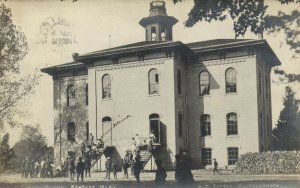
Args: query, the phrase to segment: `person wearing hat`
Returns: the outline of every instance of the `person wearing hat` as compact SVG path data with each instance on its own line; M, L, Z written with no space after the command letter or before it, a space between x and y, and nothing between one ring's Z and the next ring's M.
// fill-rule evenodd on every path
M79 161L76 167L77 177L77 181L79 181L79 177L81 177L81 181L83 182L84 173L85 165L82 161L82 157L79 157Z
M128 167L130 166L129 162L130 164L130 150L126 150L126 153L123 160L123 164L124 178L127 178L128 180Z
M107 159L105 163L106 173L107 171L105 178L106 179L110 179L110 175L112 168L112 162L110 158L111 157L107 157Z
M140 161L140 158L136 157L135 160L135 162L133 164L133 173L137 181L138 185L140 184L140 173L142 169L142 165Z
M68 169L71 182L72 181L74 180L75 168L75 163L74 159L70 156L69 155L67 163L68 167Z
M115 157L112 161L112 170L114 177L114 179L117 179L117 167L118 169L117 163L115 159Z
M216 160L216 158L212 159L214 160L214 166L213 173L215 176L215 172L219 172L217 173L221 174L217 168L218 168L218 164Z

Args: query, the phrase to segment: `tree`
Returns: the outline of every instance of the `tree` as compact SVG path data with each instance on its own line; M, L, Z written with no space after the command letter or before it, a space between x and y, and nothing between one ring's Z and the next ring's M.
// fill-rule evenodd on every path
M17 121L27 113L21 107L29 98L33 91L35 85L37 84L39 75L38 76L37 71L32 75L20 76L20 62L25 56L28 52L28 47L24 33L18 28L13 24L11 10L3 4L0 7L0 75L0 129L4 127L4 125L9 125L13 126L21 124Z
M13 151L10 147L8 143L9 139L9 135L7 132L2 138L2 140L0 142L0 172L7 169L8 165L8 163L12 158L14 156L14 152Z
M31 160L40 160L45 157L53 155L53 149L52 147L48 147L46 142L46 138L41 132L39 125L37 125L34 127L27 125L23 127L23 131L22 131L20 140L13 146L13 150L15 151L15 155L16 157L13 161L13 162L16 166L16 168L20 167L20 165L25 157L27 157Z
M279 119L278 119L276 127L273 130L273 144L274 150L300 150L300 118L299 107L300 101L296 99L295 98L295 93L290 87L286 87L285 92L285 98L283 99L283 103L284 107L280 113Z
M255 34L262 34L265 29L271 32L277 31L282 29L289 33L296 31L296 30L291 31L291 27L289 27L290 22L296 21L299 27L299 10L294 10L291 15L287 15L280 11L279 11L277 16L270 15L266 15L266 11L268 7L263 0L194 0L194 5L188 15L188 18L185 22L185 26L190 27L194 26L198 22L204 21L208 22L215 21L223 21L228 18L228 14L234 22L233 27L236 37L243 36L246 32L249 27L250 31ZM300 0L276 0L283 4L296 3L300 3ZM174 3L182 2L182 0L173 0ZM291 47L299 47L292 44L291 42ZM299 33L298 30L295 35Z
M268 34L272 34L280 32L284 32L287 45L295 52L292 58L298 58L300 51L300 38L298 37L300 34L300 12L297 6L288 14L281 11L278 11L277 15L267 15L268 6L266 5L264 0L194 0L194 5L188 14L188 18L184 23L186 27L192 27L199 22L223 21L230 17L233 21L233 29L235 33L235 37L244 36L248 29L253 33L263 36L265 30ZM283 81L292 82L296 81L300 82L300 74L286 73L281 70L273 72L276 74L282 75L284 79ZM300 0L276 0L282 4L296 3L300 4ZM182 2L184 0L173 0L174 3Z

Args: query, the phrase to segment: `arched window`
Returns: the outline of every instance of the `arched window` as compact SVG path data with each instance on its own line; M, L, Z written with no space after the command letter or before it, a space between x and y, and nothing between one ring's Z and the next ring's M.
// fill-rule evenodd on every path
M68 125L68 131L67 129L68 136L67 134L68 141L75 141L75 123L73 122L69 122Z
M67 106L75 106L75 89L74 85L69 85L67 88Z
M154 41L156 40L156 28L155 27L151 27L151 40Z
M201 127L201 136L204 136L211 135L211 126L210 115L206 114L205 114L200 117Z
M112 135L108 133L111 133L112 125L112 121L111 117L105 116L107 117L103 117L102 120L102 134L103 138L109 138L109 135Z
M236 78L236 72L234 68L231 68L227 69L225 74L226 86L226 93L235 93L237 91L236 86L237 79Z
M237 114L235 113L228 113L226 117L227 121L227 135L236 135L238 134L237 119Z
M181 70L178 69L177 72L177 90L179 95L183 94L182 93L182 81Z
M205 95L209 95L210 93L210 80L209 73L206 71L202 71L199 76L199 95L201 96Z
M153 140L154 143L160 143L160 118L158 114L154 113L152 114L150 114L149 117L150 134L153 134L155 138Z
M151 69L149 72L148 76L149 88L149 92L150 96L152 94L158 94L159 92L159 78L158 71L155 69Z
M103 76L102 79L102 99L110 99L111 97L111 79L109 75L107 74Z
M154 113L149 115L149 119L159 119L159 114Z
M85 95L86 105L88 105L88 84L86 84L85 91Z

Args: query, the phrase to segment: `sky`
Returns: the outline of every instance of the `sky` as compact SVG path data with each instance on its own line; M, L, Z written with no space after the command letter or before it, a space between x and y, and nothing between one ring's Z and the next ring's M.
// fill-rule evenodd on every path
M22 74L32 74L34 70L65 63L72 61L72 53L75 52L81 54L89 52L145 40L145 31L138 23L140 19L149 15L149 4L152 0L80 0L74 4L71 0L62 1L58 0L0 0L0 4L4 3L12 12L12 18L15 25L19 26L26 36L29 48L27 56L20 62ZM173 28L173 40L185 43L215 39L225 38L234 39L233 22L229 19L223 22L199 23L191 28L186 28L183 23L187 19L187 15L193 4L193 0L186 0L181 3L174 5L171 0L166 0L166 6L168 15L176 17L179 21ZM39 84L36 88L35 94L31 98L28 104L22 106L31 114L23 122L33 125L40 124L41 131L46 137L49 145L53 145L53 124L54 120L53 107L53 82L51 76L40 72L41 76ZM285 43L285 36L282 32L275 35L264 35L265 38L280 60L282 64L279 68L283 69L291 73L299 73L300 67L299 59L292 59L293 53ZM291 85L296 91L300 91L300 83L286 84L279 84L277 76L272 73L271 77L273 81L271 86L272 90L272 121L274 127L282 107L282 99L284 95L284 89L287 85ZM58 20L63 20L63 28L71 40L71 44L56 45L47 41L41 44L42 34L49 31L42 23L48 23L53 26L58 23ZM300 5L282 5L274 0L265 0L269 7L267 14L275 14L280 10L288 13L292 10L296 9L300 10ZM11 136L10 145L14 144L19 138L21 128L6 129L11 132ZM258 39L258 37L248 32L243 38ZM53 37L58 33L51 33Z

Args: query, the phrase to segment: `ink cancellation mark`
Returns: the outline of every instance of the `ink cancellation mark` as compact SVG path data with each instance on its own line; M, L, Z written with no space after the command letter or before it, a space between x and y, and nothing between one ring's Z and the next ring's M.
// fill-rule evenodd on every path
M74 33L72 31L72 26L74 25L65 19L59 17L53 18L55 17L47 17L44 22L41 23L39 33L39 38L38 43L41 44L47 44L59 46L68 45L72 44L77 43Z

